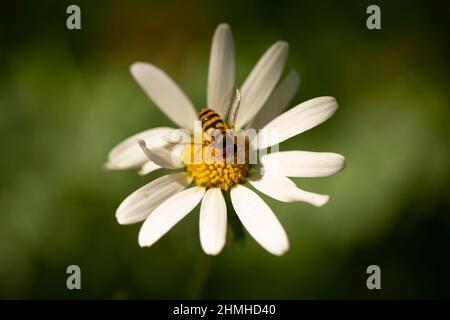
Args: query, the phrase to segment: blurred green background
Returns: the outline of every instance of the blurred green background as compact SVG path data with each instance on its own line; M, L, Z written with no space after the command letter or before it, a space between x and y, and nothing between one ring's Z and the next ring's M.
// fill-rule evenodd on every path
M449 41L450 2L446 1L378 1L382 14L382 30L370 31L366 27L368 1L348 1L344 4L330 1L166 1L10 1L3 4L0 14L0 209L0 298L286 298L450 298L449 121L450 56ZM301 88L295 99L296 103L318 96L331 95L338 99L340 108L334 117L324 124L281 145L281 150L337 151L347 157L348 167L337 176L317 179L297 179L298 184L308 190L329 194L332 200L321 209L302 203L286 204L265 198L286 228L291 244L290 252L279 258L268 254L248 236L243 243L229 241L221 255L211 258L201 252L198 231L198 209L189 215L152 248L138 248L137 237L140 225L120 226L114 218L115 210L125 196L162 173L139 177L134 171L108 172L102 170L108 151L117 143L135 133L156 126L171 125L168 119L151 103L129 74L128 67L133 61L148 61L166 70L185 91L199 109L204 106L210 43L215 27L223 21L232 26L237 56L237 81L241 83L263 52L276 40L283 39L291 43L287 70L294 67L301 76ZM66 7L73 2L82 8L82 30L66 30ZM372 264L380 265L382 273L382 290L369 291L366 287L366 267ZM66 267L72 264L80 265L82 272L82 291L66 289Z

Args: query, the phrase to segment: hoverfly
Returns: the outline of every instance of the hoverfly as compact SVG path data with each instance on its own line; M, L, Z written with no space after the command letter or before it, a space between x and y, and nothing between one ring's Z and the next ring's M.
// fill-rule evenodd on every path
M217 160L218 155L220 159L225 159L226 163L234 163L234 156L238 151L237 137L234 131L234 126L236 115L239 109L241 97L239 89L234 88L225 97L221 110L229 110L228 114L222 111L223 116L211 109L206 108L199 112L199 118L201 125L201 139L196 140L193 136L178 136L174 139L169 139L169 143L173 145L185 145L190 144L191 146L189 153L192 162L193 154L201 152L195 159L205 160L205 158L211 159L211 156ZM139 144L150 160L150 153L143 141ZM205 153L210 153L206 157ZM228 119L225 122L224 118Z
M226 107L221 110L229 110L228 114L228 121L223 120L227 117L227 114L224 114L224 119L219 113L208 108L203 109L199 114L199 118L202 128L202 132L204 136L202 140L202 146L210 146L212 153L219 152L223 153L221 159L225 159L227 163L234 163L234 155L238 153L237 142L237 137L235 136L234 127L235 118L240 106L240 98L241 98L239 89L235 88L225 97L226 102L222 104Z

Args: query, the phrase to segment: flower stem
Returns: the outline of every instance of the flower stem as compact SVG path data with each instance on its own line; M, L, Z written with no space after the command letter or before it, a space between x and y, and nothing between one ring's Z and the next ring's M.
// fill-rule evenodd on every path
M184 293L184 299L202 299L203 297L205 287L208 279L209 273L211 269L212 261L213 257L211 257L201 252L196 260L192 274L192 277L189 279L187 287Z

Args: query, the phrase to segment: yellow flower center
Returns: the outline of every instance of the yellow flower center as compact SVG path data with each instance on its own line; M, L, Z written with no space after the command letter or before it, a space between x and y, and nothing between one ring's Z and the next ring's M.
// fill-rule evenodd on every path
M210 144L205 144L201 145L189 144L185 149L182 156L186 169L187 174L193 178L193 184L208 188L215 187L227 191L236 185L244 182L249 173L250 166L248 163L248 152L244 150L245 154L244 164L238 161L238 155L234 154L230 157L224 156L217 157L223 154L223 150L218 150ZM229 147L234 148L234 144ZM247 150L248 144L245 145Z
M197 164L190 164L186 165L186 172L193 177L193 182L195 185L209 188L212 187L217 187L223 190L227 191L234 186L244 182L248 174L249 166L246 164L229 164L216 162L209 165L205 163Z

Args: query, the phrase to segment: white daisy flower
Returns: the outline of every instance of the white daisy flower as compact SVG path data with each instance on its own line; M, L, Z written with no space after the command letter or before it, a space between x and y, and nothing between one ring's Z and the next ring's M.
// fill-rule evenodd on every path
M193 163L186 161L186 146L191 147L196 144L172 144L176 128L158 127L136 134L116 146L109 154L105 167L109 169L141 168L139 173L143 175L163 167L178 171L161 177L135 191L122 202L116 212L116 218L120 224L130 224L144 221L139 233L139 244L143 247L152 245L188 214L201 202L199 227L201 245L205 253L216 256L225 246L227 225L227 209L223 192L229 192L233 208L246 230L264 249L275 255L281 255L289 249L288 237L276 216L270 208L254 191L242 184L247 182L257 190L275 199L285 202L303 201L320 207L328 201L329 196L305 191L297 187L288 177L320 177L333 175L345 167L345 159L341 154L300 151L289 151L264 154L256 165L250 162L246 152L243 163L220 161ZM151 64L139 62L133 64L130 69L133 76L152 101L179 127L185 129L191 138L195 124L199 120L204 132L209 128L224 130L229 127L236 130L249 127L260 129L256 139L246 140L246 148L253 150L266 149L321 124L334 114L338 106L334 97L320 97L306 101L279 115L286 108L299 86L299 78L295 71L291 71L275 90L284 67L288 51L287 43L280 41L272 45L259 60L239 90L234 91L235 81L235 63L234 48L231 31L228 25L222 23L216 30L213 38L208 76L207 101L207 110L197 113L192 103L172 79L160 69ZM229 92L236 92L231 104Z

